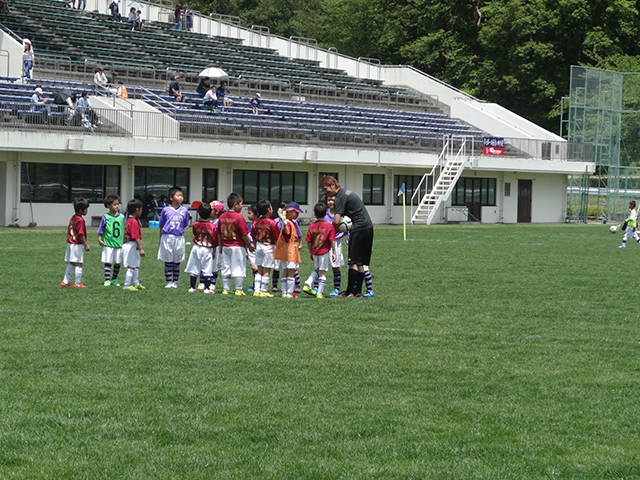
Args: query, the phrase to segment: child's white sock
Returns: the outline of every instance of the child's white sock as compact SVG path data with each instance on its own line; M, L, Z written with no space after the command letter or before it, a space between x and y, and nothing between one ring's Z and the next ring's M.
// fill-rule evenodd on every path
M69 264L68 265L65 271L64 277L63 279L64 283L69 283L70 281L71 276L73 273L75 267L73 265Z
M82 282L82 276L83 270L82 266L76 266L75 271L75 284L81 284Z
M260 290L262 282L262 275L258 274L255 275L254 286L254 292L260 293L261 290Z
M305 283L306 285L311 287L312 289L313 287L315 282L318 277L318 274L316 270L313 270Z
M263 275L261 279L260 290L261 293L267 293L269 290L270 281L270 277L269 276L265 276Z
M322 294L324 290L326 282L326 276L320 276L318 279L318 285L317 292L318 294Z
M133 269L133 284L134 286L138 286L139 284L139 270L140 269L137 268Z
M231 279L231 277L229 276L224 276L222 277L223 289L225 291L230 291Z
M127 287L131 285L133 277L133 270L128 268L125 275L124 287Z
M244 278L242 277L234 277L235 287L236 291L242 291L243 289L243 282Z

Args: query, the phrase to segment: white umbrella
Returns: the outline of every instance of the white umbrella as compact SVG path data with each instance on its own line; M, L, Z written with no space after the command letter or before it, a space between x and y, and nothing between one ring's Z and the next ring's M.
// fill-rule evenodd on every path
M199 77L219 78L224 77L228 77L228 75L225 71L220 68L214 67L209 67L200 72Z
M130 9L132 7L136 9L137 10L141 10L143 9L143 5L140 2L134 1L130 3L129 4Z

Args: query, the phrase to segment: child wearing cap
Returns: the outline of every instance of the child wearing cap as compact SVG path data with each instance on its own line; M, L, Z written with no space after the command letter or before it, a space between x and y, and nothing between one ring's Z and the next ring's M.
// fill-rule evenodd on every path
M302 211L298 202L291 202L287 204L282 220L283 226L276 244L275 255L275 259L280 263L282 298L290 298L294 297L294 287L295 283L294 276L300 264L301 235L299 235L294 223L298 216Z
M261 102L260 97L261 99L261 97L260 93L256 93L254 97L250 100L250 104L252 108L252 113L256 115L259 113L259 109Z

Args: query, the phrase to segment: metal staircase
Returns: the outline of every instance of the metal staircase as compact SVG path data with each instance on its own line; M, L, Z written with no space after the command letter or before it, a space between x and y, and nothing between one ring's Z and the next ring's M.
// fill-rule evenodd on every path
M450 155L446 161L446 154L450 147L449 141L446 143L438 159L431 172L423 177L422 181L426 182L428 177L434 175L437 168L444 162L437 180L433 186L432 190L423 196L414 213L411 220L412 224L420 223L430 225L443 202L448 199L464 169L464 157L466 142L464 139L456 155ZM421 189L417 188L416 193Z

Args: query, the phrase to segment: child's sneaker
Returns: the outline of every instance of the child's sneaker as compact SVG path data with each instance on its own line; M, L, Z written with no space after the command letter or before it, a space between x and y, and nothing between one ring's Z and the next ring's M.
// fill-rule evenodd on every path
M118 279L113 279L112 281L111 279L111 283L110 281L111 286L114 286L119 287L120 286L119 281Z
M111 286L111 281L109 280L105 280L103 286L107 287L110 286Z
M235 296L246 296L245 292L241 290L236 290L234 293Z
M305 284L302 288L302 291L310 295L314 295L318 292L314 292L315 289L310 286Z
M316 298L320 299L324 298L323 294L322 293L318 293L314 296L316 296Z
M204 289L203 292L205 294L213 294L214 292L213 290L209 289Z
M193 293L197 292L197 289L191 288L189 288L188 293Z
M173 283L171 282L167 282L164 288L167 289L173 288Z
M139 291L139 289L132 285L130 285L128 286L123 287L124 292L125 291Z
M617 248L626 248L626 244L622 244Z
M298 298L298 292L297 292L294 290L293 294L290 295L290 297L294 298Z
M204 283L200 283L198 286L198 290L204 291L205 289Z
M340 291L337 289L335 289L329 293L329 296L332 297L338 296L340 295Z
M249 288L248 286L247 293L254 293L255 291L254 287L253 286L250 286Z
M292 298L292 295L284 293L282 293L281 298Z
M253 297L264 297L265 295L259 292L255 292L254 290L253 295Z
M222 293L222 295L229 295L230 292L228 290L224 290L220 293Z
M277 287L273 287L271 291L272 292L278 292L278 288Z
M264 297L268 298L272 298L275 296L271 293L269 292L265 292L261 294Z
M146 288L140 284L135 285L133 286L138 290L145 290Z
M362 296L367 297L372 297L374 296L374 292L373 290L369 290Z
M71 282L64 282L64 280L60 282L60 287L64 288L67 287L71 287Z
M80 283L76 283L72 286L75 288L81 288L83 289L87 287L84 284Z
M173 281L175 282L172 282L171 288L178 289L179 286L177 281Z

